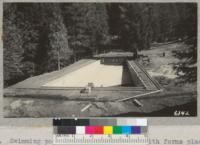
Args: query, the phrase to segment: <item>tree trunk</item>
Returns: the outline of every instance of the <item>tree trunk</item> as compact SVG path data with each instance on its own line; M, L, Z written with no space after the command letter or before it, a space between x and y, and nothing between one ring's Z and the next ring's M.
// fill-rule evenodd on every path
M58 63L58 70L60 70L60 54L58 49L57 54L58 58L57 56L58 59L57 61L58 61L57 65Z
M138 52L135 42L133 45L133 58L134 60L138 58L138 54L137 50Z

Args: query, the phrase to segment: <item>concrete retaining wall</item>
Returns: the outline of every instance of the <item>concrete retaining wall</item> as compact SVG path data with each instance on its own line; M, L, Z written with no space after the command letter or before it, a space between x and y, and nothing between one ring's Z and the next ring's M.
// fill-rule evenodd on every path
M127 65L131 75L132 80L135 86L141 86L139 87L143 86L144 88L144 86L139 77L137 73L134 69L129 61L127 61Z

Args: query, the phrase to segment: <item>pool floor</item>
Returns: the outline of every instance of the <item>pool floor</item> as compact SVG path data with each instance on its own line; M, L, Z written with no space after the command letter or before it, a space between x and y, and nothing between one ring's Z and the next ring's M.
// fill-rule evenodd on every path
M108 65L102 64L101 65L100 60L98 60L81 68L65 75L61 77L55 79L43 85L43 86L48 87L85 87L89 84L87 83L93 83L94 85L94 87L104 87L123 86L129 86L133 85L133 83L130 76L128 68L124 65Z

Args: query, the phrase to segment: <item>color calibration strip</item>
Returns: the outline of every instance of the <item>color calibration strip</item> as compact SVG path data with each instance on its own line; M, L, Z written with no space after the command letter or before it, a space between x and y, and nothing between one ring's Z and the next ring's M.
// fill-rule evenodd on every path
M119 145L124 144L131 145L135 144L140 145L145 145L149 143L146 141L148 133L147 126L147 120L145 119L122 118L100 119L96 118L94 119L54 119L53 122L53 129L54 127L53 136L53 144L58 145L77 144L75 145L82 144L83 145L88 144L93 145L98 144L98 145L102 144L103 145L108 144L106 145L115 144Z
M147 132L147 120L145 119L54 119L53 122L54 130L54 134L89 134L93 135L98 134L107 135L116 134L114 135L121 134L146 134Z

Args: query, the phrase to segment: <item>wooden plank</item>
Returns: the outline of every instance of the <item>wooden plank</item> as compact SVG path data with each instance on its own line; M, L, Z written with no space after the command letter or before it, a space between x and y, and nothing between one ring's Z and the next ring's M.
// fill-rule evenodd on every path
M134 99L140 97L149 95L161 92L164 90L157 90L155 91L154 91L147 93L137 95L130 97L119 100L116 102L128 101L126 100Z

